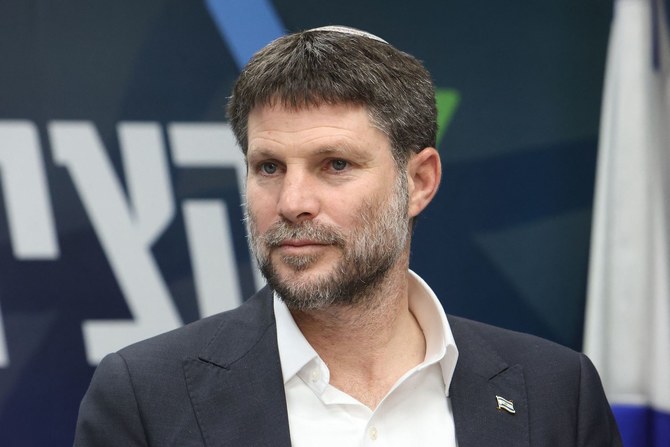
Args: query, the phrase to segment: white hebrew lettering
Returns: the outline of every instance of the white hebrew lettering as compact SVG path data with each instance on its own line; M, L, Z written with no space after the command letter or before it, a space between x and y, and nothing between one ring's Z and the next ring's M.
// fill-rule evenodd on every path
M14 255L17 259L57 259L59 251L50 199L47 186L45 170L39 144L37 131L33 123L26 121L2 121L0 125L0 168L4 201L6 206L9 232Z
M9 236L14 256L19 260L36 259L54 259L58 257L59 251L54 224L53 213L47 187L46 176L35 125L27 121L1 121L0 126L0 167L3 197L6 208ZM0 368L8 367L10 362L1 310L0 311Z
M242 300L231 237L228 212L224 202L217 200L186 200L182 207L185 223L186 232L193 268L194 281L197 293L200 315L203 317L236 307L240 304Z
M119 123L118 130L125 177L135 222L141 238L148 245L152 245L174 218L175 211L168 165L162 142L161 130L156 124L146 123Z
M174 216L173 203L165 152L158 124L121 124L119 130L125 171L132 203L126 199L121 183L115 174L110 161L94 127L89 122L52 122L48 127L55 162L68 170L129 307L133 320L91 320L83 322L83 332L88 362L94 365L106 354L134 342L177 327L182 323L151 252L151 244Z
M224 202L211 200L206 204L200 201L184 205L184 215L193 263L195 281L199 296L201 312L209 314L232 307L242 301L236 264L232 261L233 251L232 234L228 228L228 215ZM209 124L173 123L168 125L168 132L174 164L180 167L198 168L229 167L235 168L239 191L243 201L244 181L246 174L246 165L243 155L237 146L232 130L228 124ZM264 281L258 269L253 268L256 286L264 285ZM204 243L217 244L217 250L205 249ZM223 293L235 294L235 302L230 301ZM196 260L196 256L206 256L208 260ZM195 223L196 214L203 222ZM203 220L211 220L207 224ZM221 253L212 253L221 250Z

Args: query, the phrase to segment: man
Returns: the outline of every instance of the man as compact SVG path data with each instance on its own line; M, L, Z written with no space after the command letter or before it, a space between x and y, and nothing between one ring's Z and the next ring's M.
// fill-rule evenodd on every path
M236 310L211 317L107 356L99 366L81 406L75 444L81 446L310 445L591 446L620 445L617 430L595 369L585 356L546 341L446 315L430 288L408 268L413 221L434 197L441 178L441 164L435 147L436 121L434 90L428 73L418 61L375 36L351 28L325 27L280 38L256 54L238 78L228 108L233 129L247 160L246 209L250 244L269 285Z

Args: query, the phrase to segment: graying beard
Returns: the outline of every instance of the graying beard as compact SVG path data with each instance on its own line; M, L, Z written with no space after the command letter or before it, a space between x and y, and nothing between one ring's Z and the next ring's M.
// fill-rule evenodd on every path
M301 271L305 270L314 263L317 259L317 257L313 255L306 255L304 256L282 256L282 262L292 267L297 271Z
M269 251L263 248L274 246L286 238L293 237L297 232L301 235L310 234L308 238L345 247L344 237L320 234L318 227L294 228L283 226L272 235L255 236L255 226L245 206L245 221L247 225L250 245L258 261L259 267L270 285L280 296L291 309L306 311L324 308L333 304L353 304L362 301L379 285L404 249L408 235L408 220L407 216L408 192L406 179L399 173L396 184L387 209L370 203L364 203L362 210L378 209L383 210L375 215L365 212L361 213L358 229L361 229L349 243L349 259L342 259L334 271L327 277L311 283L298 283L281 280L270 260ZM298 272L306 269L318 259L313 256L284 256L281 260ZM371 231L365 230L373 227L389 237L382 241ZM371 261L368 254L372 252L376 255Z

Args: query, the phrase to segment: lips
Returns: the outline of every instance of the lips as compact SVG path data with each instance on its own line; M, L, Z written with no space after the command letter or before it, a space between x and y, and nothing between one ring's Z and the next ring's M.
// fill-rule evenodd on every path
M275 248L286 255L314 255L323 248L329 245L324 243L310 240L284 240Z
M327 244L317 241L300 239L302 240L291 239L283 241L278 245L281 247L295 247L316 246L322 246Z

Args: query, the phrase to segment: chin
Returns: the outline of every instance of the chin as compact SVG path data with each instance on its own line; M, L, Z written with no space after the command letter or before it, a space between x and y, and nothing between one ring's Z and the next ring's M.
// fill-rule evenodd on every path
M298 266L283 264L283 263L274 270L278 273L278 278L283 281L310 281L329 276L329 274L332 270L316 265L310 265Z

